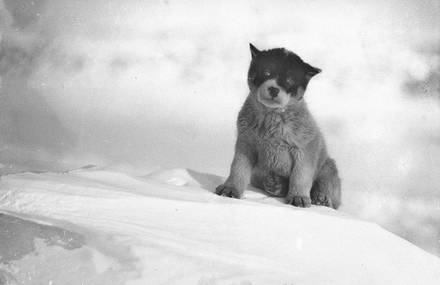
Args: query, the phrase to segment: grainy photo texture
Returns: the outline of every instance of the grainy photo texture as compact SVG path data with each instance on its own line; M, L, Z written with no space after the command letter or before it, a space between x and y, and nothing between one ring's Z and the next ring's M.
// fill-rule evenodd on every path
M245 285L391 285L440 285L440 2L436 0L293 0L223 0L0 0L0 285L142 285L146 284Z

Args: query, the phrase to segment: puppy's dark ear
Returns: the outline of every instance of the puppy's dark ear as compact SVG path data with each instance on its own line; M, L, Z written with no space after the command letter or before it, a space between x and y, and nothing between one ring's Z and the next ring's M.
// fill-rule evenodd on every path
M307 80L310 80L312 77L321 72L321 69L317 68L312 66L307 63L304 63L305 75Z
M250 43L249 42L250 47L250 51L251 51L252 58L254 58L258 55L260 54L260 50L258 50L255 46Z

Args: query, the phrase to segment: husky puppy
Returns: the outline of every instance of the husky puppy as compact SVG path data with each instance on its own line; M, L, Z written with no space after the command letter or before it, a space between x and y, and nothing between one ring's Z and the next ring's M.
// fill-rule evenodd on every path
M307 64L296 54L283 48L278 48L260 51L250 43L252 59L248 73L248 84L250 92L239 113L237 123L238 133L235 149L235 153L228 178L224 183L216 188L216 193L223 196L241 198L245 188L250 183L255 187L262 189L269 194L278 197L285 197L287 203L300 207L309 207L313 204L331 207L335 209L339 207L341 198L340 181L335 163L328 155L324 139L304 100L304 93L310 79L322 70Z

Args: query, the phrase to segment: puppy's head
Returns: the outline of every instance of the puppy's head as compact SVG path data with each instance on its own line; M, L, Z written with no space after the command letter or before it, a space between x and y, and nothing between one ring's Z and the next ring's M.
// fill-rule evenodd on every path
M248 74L248 84L252 93L261 104L268 108L279 109L283 109L290 105L294 104L302 99L306 88L309 81L314 75L318 74L321 70L306 63L296 54L283 48L278 48L261 51L251 44L250 45L252 59Z

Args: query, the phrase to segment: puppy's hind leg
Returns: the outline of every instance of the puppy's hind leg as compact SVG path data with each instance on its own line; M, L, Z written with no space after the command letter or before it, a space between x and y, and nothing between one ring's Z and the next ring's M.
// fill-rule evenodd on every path
M313 183L311 191L311 196L312 204L318 205L322 205L330 207L336 209L340 206L341 200L341 185L340 180L334 159L327 158L327 159L322 167Z
M283 177L279 176L276 174L271 172L266 175L262 183L263 184L263 188L265 191L273 196L278 197L285 197L288 191L288 185L289 181L288 178Z
M282 177L271 171L265 170L258 168L254 168L252 174L251 181L251 185L264 191L272 196L279 197L285 197L288 191L288 182L289 184L288 178Z

